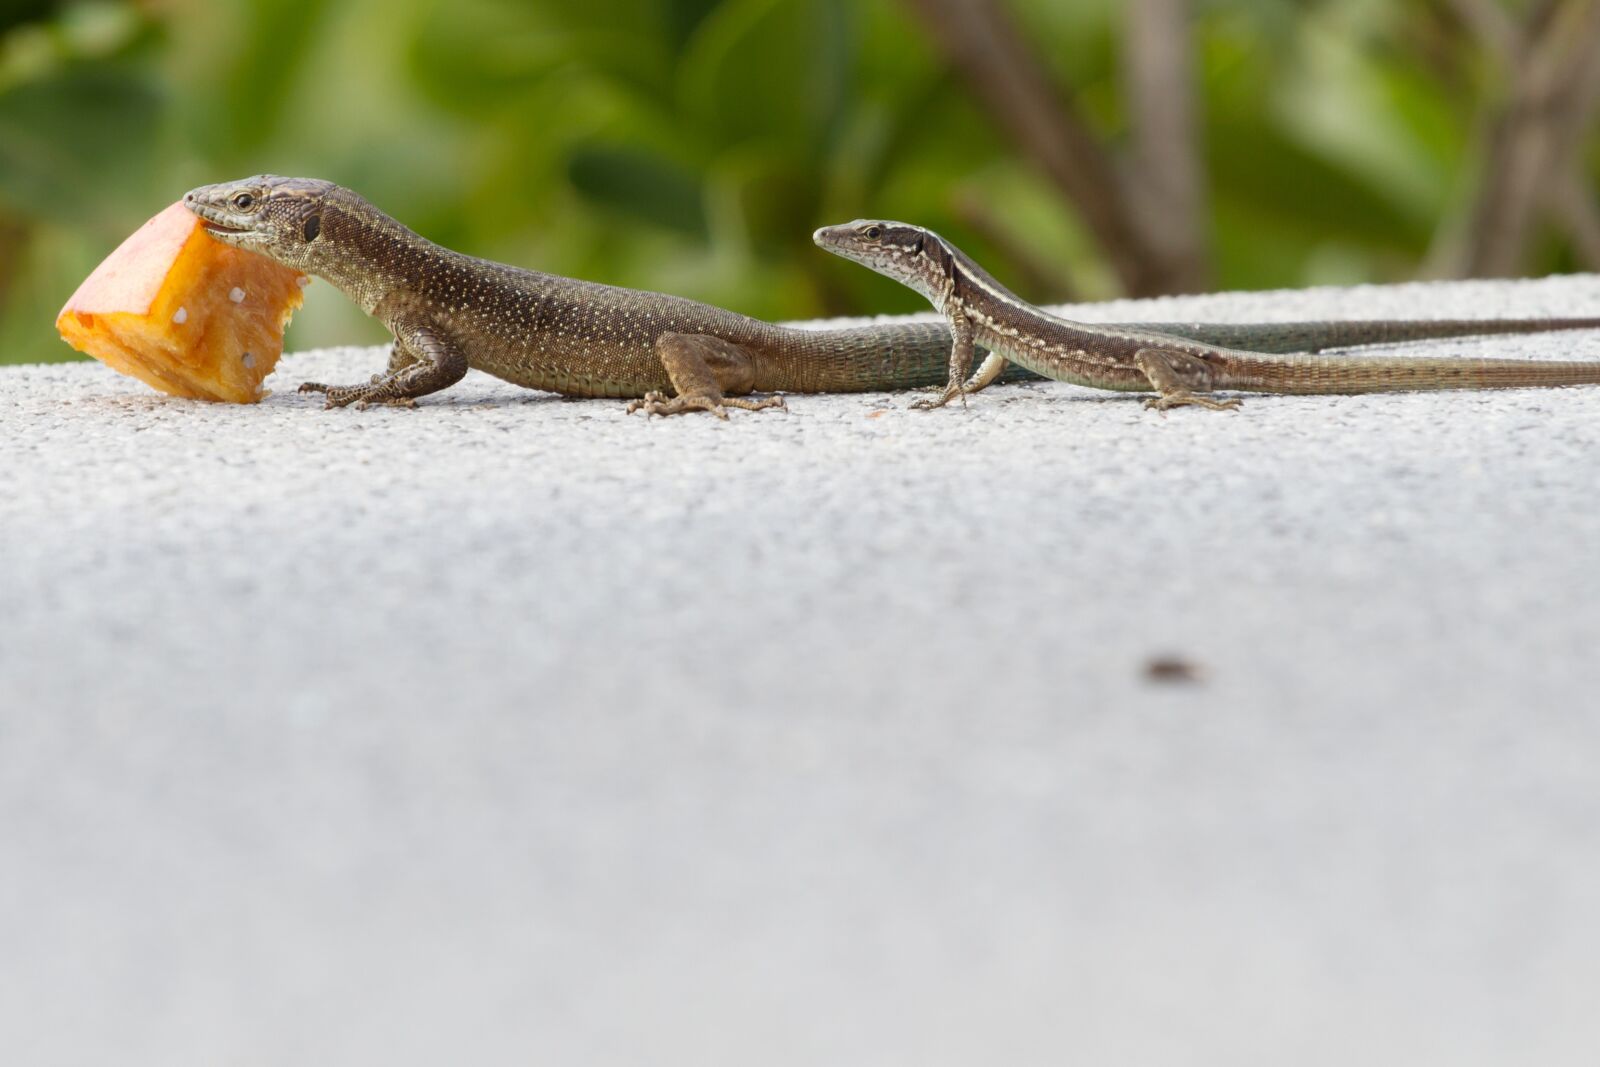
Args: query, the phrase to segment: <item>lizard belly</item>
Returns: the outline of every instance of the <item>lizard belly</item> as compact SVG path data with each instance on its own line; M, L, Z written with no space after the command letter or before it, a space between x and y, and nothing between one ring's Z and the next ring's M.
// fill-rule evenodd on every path
M999 333L991 329L979 329L976 338L978 343L1002 353L1006 359L1038 374L1067 383L1091 388L1120 391L1150 391L1152 387L1144 375L1131 365L1097 356L1084 349L1061 345L1037 337L1017 336Z
M670 381L652 346L642 344L548 335L533 344L515 344L496 338L462 338L470 366L518 386L578 397L603 398L639 398L654 390L669 390Z

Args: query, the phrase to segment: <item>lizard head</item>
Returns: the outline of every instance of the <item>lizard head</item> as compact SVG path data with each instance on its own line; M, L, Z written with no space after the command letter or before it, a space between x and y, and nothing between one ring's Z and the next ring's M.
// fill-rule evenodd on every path
M940 236L927 229L906 223L881 220L858 220L851 223L817 229L813 236L817 245L837 255L855 261L908 286L938 304L942 293L948 290L951 260L950 247Z
M210 234L219 241L267 256L286 265L310 271L317 270L322 249L318 244L326 202L339 187L323 180L262 175L246 179L199 187L185 194L183 202L200 220Z

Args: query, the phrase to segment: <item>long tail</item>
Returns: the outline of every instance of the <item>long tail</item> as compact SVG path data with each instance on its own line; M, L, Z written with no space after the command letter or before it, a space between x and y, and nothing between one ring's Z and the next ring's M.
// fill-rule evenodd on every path
M769 355L773 377L760 388L804 392L876 391L942 385L947 379L951 339L947 325L936 320L823 330L779 328ZM1178 336L1217 346L1266 353L1316 352L1322 349L1480 335L1529 333L1573 329L1600 329L1600 319L1556 318L1548 319L1302 322L1233 324L1181 322L1117 324L1119 328ZM1042 376L1011 363L998 380L1005 382L1042 380ZM1404 386L1404 388L1483 388L1469 385ZM1347 366L1359 356L1338 359L1339 366ZM1339 391L1375 391L1371 388ZM1509 361L1517 367L1533 366Z
M801 393L859 392L911 388L941 384L947 379L952 335L943 322L914 322L831 329L778 328L771 341L763 346L763 373L756 385L758 391L780 390Z
M1225 324L1201 323L1154 323L1138 326L1142 330L1179 335L1221 347L1268 353L1313 353L1328 349L1401 343L1458 337L1534 333L1565 330L1600 329L1600 318L1549 318L1545 319L1435 320L1363 320Z
M1350 394L1380 392L1489 389L1600 384L1600 362L1449 358L1289 356L1259 357L1231 354L1215 363L1214 388L1281 394Z

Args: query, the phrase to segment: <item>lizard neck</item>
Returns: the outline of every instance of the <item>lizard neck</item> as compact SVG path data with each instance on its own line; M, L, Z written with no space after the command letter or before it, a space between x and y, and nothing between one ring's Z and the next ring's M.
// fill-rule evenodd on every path
M425 239L356 195L340 190L345 195L329 198L324 205L320 230L308 270L333 284L369 314L375 314L395 294L421 291L443 264L462 256Z

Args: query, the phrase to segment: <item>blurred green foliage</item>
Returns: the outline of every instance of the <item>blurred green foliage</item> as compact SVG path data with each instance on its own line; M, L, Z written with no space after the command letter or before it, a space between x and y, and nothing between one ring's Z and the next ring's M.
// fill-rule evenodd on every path
M1006 278L1018 254L1060 281L1060 290L1024 292L1034 299L1114 295L1113 282L1062 196L993 128L902 6L889 0L124 0L14 1L0 10L0 361L70 358L53 331L53 315L80 279L127 233L193 185L265 172L323 176L353 187L424 235L463 251L559 273L688 295L771 319L922 309L913 293L811 247L812 228L865 215L911 218L946 232ZM1416 5L1382 0L1256 0L1200 5L1200 57L1217 285L1232 288L1397 279L1414 274L1442 220L1469 192L1462 164L1473 134L1476 68L1469 53L1424 66L1415 59ZM1123 136L1117 61L1120 17L1116 0L1017 0L1011 5L1048 67L1110 142ZM292 331L290 347L382 340L384 332L324 286L317 286Z

